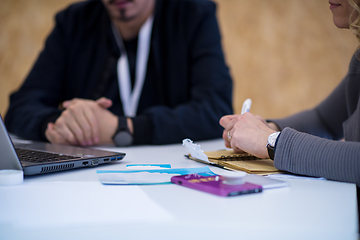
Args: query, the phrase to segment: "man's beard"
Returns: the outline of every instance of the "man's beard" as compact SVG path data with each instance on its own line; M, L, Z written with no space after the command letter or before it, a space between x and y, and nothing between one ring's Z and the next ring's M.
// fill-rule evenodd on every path
M118 19L120 21L127 22L132 20L136 17L134 16L126 16L126 9L121 9L120 11L120 15Z

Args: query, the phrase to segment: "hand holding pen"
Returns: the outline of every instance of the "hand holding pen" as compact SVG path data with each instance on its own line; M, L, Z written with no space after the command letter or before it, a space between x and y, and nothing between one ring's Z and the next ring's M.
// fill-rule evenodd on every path
M252 100L250 98L246 99L243 103L241 112L241 116L242 115L247 112L250 112L251 104L252 104ZM227 136L230 142L231 138L230 133L231 132L227 131Z
M246 99L243 103L241 112L241 116L242 115L247 112L250 112L251 104L252 104L252 100L250 98ZM230 132L231 131L227 131L227 136L230 142L231 139Z
M225 146L232 149L236 152L244 152L244 151L261 158L268 158L268 153L266 147L267 139L270 134L274 132L261 117L255 115L249 112L251 105L251 99L246 99L243 105L241 115L231 115L225 116L220 119L220 125L224 127L223 138L225 142Z

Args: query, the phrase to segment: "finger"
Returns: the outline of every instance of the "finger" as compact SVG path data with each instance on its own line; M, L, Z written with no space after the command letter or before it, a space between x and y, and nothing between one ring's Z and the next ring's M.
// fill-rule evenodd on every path
M266 120L261 117L262 116L256 115L256 119L257 118L263 122L265 124L267 124Z
M64 108L68 108L70 105L75 103L78 102L79 99L77 98L73 98L73 99L65 101L62 103L62 107Z
M228 131L224 130L223 133L223 137L225 145L227 148L231 148L231 145L230 140L228 136Z
M109 99L104 97L99 98L97 101L96 99L96 103L100 106L104 108L108 108L112 106L112 100Z
M233 151L234 149L234 152L239 153L244 153L246 152L237 147L234 147Z
M89 108L84 109L76 110L70 107L69 111L74 118L74 120L72 121L67 121L67 125L69 129L72 133L80 145L84 146L93 145L92 136L92 126L91 128L90 123L88 120L87 115L89 115Z
M221 126L225 128L226 125L232 120L234 115L226 115L222 117L219 122Z
M230 148L231 149L232 148L230 143L229 142L225 142L225 146L226 148Z
M55 143L55 139L54 134L53 124L51 123L49 123L48 122L47 127L45 131L45 135L48 141L52 143Z
M92 100L77 99L69 100L70 104L66 110L62 113L61 120L57 121L62 134L67 140L72 141L74 140L78 143L83 146L87 146L94 145L94 141L98 142L100 138L99 135L99 131L97 119L93 112L93 108L95 107L99 108L99 106Z
M81 128L77 125L77 122L74 118L70 117L69 119L69 111L65 110L60 117L56 120L55 125L55 130L67 141L73 145L80 145L82 138L81 139L82 132Z
M69 129L65 127L60 128L56 127L55 126L56 131L68 142L72 145L80 145L80 143L76 138L72 131Z
M269 127L270 128L276 131L280 131L280 129L275 123L271 122L267 123L267 124Z
M75 116L76 124L70 124L70 130L74 133L77 140L84 146L91 146L99 142L100 138L100 134L98 118L95 114L95 108L100 108L92 101L87 104L83 106L80 110L70 107L69 110L72 114L70 115ZM82 132L78 131L79 126Z
M229 115L227 116L226 116L220 119L220 123L224 128L226 131L230 131L233 127L234 125L237 121L237 119L242 117L242 115Z
M59 144L69 144L69 142L68 142L55 130L54 125L53 123L48 123L47 128L45 132L45 135L49 141L49 142Z
M87 109L85 109L84 114L87 123L89 127L89 129L87 130L83 129L83 131L86 131L90 134L85 136L87 140L89 145L93 145L99 143L100 139L100 128L98 118L95 113L95 111L91 108ZM85 127L85 124L83 124L82 127Z
M234 130L233 128L228 131L227 132L228 142L229 148L234 148L233 144L234 138L233 140L234 134Z
M235 117L235 115L229 115L222 117L220 120L220 125L222 125L224 127L223 136L224 141L227 148L231 148L231 139L229 137L229 132L231 129L233 125L231 122Z
M64 101L62 104L62 106L65 110L71 103L70 99L69 101Z

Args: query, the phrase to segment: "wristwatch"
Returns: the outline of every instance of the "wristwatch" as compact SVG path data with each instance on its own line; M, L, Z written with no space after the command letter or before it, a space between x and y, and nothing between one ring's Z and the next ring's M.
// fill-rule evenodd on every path
M266 145L268 152L269 158L273 160L274 160L274 153L275 153L274 149L275 147L276 141L281 132L279 131L277 132L275 132L269 135L267 142L267 147Z
M116 146L122 147L131 145L133 141L133 137L129 130L127 123L127 118L125 117L118 117L118 126L116 131L113 137L112 138Z

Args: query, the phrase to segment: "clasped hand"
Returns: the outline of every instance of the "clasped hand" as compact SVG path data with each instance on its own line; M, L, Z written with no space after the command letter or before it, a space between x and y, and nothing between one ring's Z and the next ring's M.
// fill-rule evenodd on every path
M118 117L109 111L108 108L112 106L112 101L104 97L103 97L95 101L93 100L81 99L75 98L71 100L63 102L62 107L65 109L55 123L48 123L45 133L46 137L51 143L75 145L88 146L112 143L112 137L116 130L118 123Z
M266 121L259 116L256 116L249 112L240 115L229 115L225 116L220 119L220 125L224 127L223 138L225 142L225 146L232 149L236 152L246 152L258 157L263 158L269 158L266 146L267 144L267 139L271 133L275 132L277 130L270 128Z

